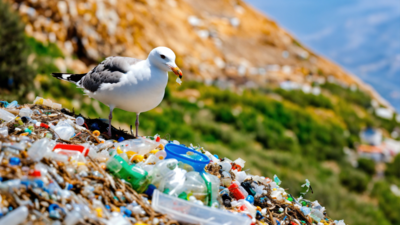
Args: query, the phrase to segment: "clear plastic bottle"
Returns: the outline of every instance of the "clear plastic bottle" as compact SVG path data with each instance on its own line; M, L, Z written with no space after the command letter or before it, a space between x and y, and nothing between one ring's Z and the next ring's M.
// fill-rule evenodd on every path
M35 161L40 161L46 154L50 153L52 149L49 149L49 145L51 141L47 138L44 138L37 141L29 148L27 153L28 153L29 158Z
M0 110L0 119L4 120L5 122L9 122L15 119L17 117L15 116L11 113L5 110L1 109Z
M27 207L25 206L21 206L16 209L8 213L7 215L0 219L0 224L11 225L15 225L24 224L25 220L27 219L28 215L29 212Z

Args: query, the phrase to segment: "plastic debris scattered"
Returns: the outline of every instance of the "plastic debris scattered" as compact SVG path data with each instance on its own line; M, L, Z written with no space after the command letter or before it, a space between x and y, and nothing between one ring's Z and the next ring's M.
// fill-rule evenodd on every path
M86 223L93 224L172 224L185 223L218 224L288 224L292 225L315 224L344 225L344 221L334 221L327 217L325 209L316 201L312 202L303 198L311 187L309 180L301 186L308 189L297 199L281 187L281 181L276 175L272 178L250 175L244 168L246 161L240 158L233 161L211 153L199 146L185 146L176 141L165 140L158 135L151 137L140 137L135 139L124 131L117 131L113 137L107 137L107 125L101 119L88 119L68 111L52 101L37 97L33 105L21 105L1 101L3 107L13 106L0 109L0 193L0 224L41 223L47 224L60 223L70 225Z

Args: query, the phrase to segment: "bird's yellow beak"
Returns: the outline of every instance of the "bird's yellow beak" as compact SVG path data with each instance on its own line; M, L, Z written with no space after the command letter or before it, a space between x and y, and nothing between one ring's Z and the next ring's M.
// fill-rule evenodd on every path
M175 74L178 76L179 76L180 79L182 79L182 72L179 67L175 66L176 67L169 66L170 68L174 73Z

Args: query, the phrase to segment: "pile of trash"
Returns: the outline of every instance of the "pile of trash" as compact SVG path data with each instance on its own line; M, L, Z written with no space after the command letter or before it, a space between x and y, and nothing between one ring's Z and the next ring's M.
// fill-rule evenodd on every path
M312 202L302 197L312 188L307 179L303 186L308 189L298 199L288 193L280 186L281 182L276 175L272 178L251 175L243 171L246 162L242 159L231 160L214 155L199 146L185 146L176 141L165 140L158 135L151 137L140 137L136 138L124 131L113 128L113 137L107 137L108 122L100 119L88 119L74 113L47 99L37 97L33 104L18 105L16 101L9 103L1 100L0 118L0 224L21 224L29 222L36 224L108 224L113 225L138 224L249 224L292 225L315 224L344 225L344 221L334 221L328 218L325 208L316 201Z

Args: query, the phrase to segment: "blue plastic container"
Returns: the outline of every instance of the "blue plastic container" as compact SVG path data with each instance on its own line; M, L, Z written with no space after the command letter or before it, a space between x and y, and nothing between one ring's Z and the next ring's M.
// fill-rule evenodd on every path
M199 172L206 184L207 188L207 193L209 201L208 202L208 206L211 206L212 193L211 188L212 190L212 185L210 180L209 179L206 175L204 168L209 164L210 160L207 156L201 153L194 150L181 145L177 145L172 143L168 143L165 147L165 152L166 150L167 155L165 159L168 159L173 158L179 161L189 165L193 167L193 169L197 172Z
M209 164L210 160L207 156L201 153L191 149L184 146L178 145L172 143L168 143L165 147L165 152L166 150L167 155L165 159L168 159L173 158L178 160L193 167L194 170L200 173L204 172L204 170L205 166Z

